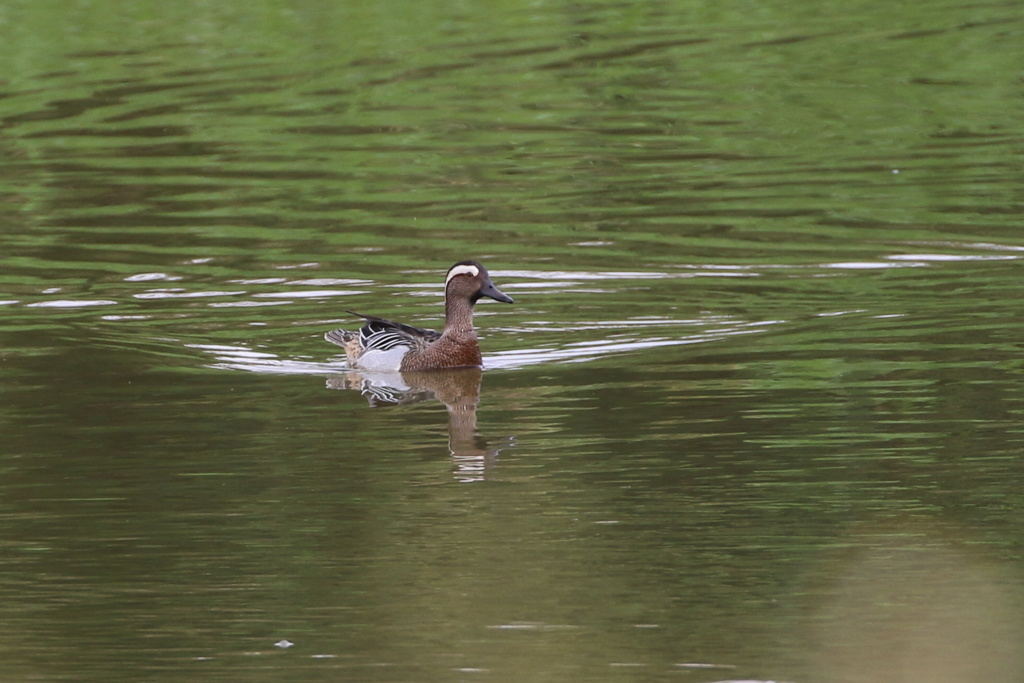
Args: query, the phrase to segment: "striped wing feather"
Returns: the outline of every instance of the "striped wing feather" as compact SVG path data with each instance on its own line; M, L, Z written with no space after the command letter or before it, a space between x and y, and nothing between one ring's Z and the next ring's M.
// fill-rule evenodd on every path
M362 318L367 322L359 331L361 344L364 348L369 349L389 350L397 346L423 346L436 340L442 335L434 330L419 328L369 315L360 314L353 311L346 311L351 314Z

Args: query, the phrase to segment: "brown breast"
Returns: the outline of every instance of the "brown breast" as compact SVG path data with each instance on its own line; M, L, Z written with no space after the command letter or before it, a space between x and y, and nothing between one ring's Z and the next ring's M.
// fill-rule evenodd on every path
M443 337L425 348L412 350L402 359L401 371L410 371L482 365L482 358L476 336L457 340Z

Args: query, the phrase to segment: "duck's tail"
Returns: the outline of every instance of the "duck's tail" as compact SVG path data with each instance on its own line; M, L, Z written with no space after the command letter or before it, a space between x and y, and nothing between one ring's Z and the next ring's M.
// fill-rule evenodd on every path
M347 347L348 342L355 338L358 334L357 332L353 332L341 329L337 329L326 332L324 335L325 340L340 346L344 348Z

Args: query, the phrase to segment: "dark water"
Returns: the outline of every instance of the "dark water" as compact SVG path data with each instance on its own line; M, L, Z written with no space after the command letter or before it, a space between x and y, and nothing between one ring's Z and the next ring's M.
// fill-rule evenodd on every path
M706 4L680 2L287 4L9 3L0 13L5 32L0 93L0 365L3 375L0 499L0 680L167 681L1020 681L1024 675L1024 465L1021 258L1024 21L1015 3ZM487 371L404 378L409 395L393 406L381 386L352 375L322 332L350 321L346 308L439 327L444 270L459 258L480 258L517 304L477 306Z

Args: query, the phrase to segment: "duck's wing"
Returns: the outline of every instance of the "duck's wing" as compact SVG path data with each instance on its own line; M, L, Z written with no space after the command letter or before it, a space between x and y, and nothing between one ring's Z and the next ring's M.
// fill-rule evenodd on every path
M398 346L406 346L410 347L423 346L440 338L441 334L434 330L419 328L373 316L362 314L349 310L348 313L364 319L366 324L359 330L361 346L366 349L388 350Z

